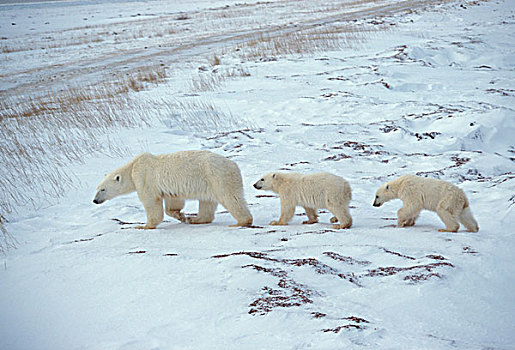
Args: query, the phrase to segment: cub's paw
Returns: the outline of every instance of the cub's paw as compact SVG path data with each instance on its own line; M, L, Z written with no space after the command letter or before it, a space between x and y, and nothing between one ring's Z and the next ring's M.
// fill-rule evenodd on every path
M283 223L279 221L272 221L271 220L270 225L288 225L288 223Z
M149 229L153 229L157 228L154 226L150 226L147 225L143 226L136 226L135 229L145 229L143 230Z
M458 229L453 230L449 229L438 229L439 232L458 232Z
M336 224L331 226L333 227L331 228L336 229L348 229L350 228L352 224Z
M213 220L209 220L201 218L197 216L192 216L194 217L190 217L186 218L186 222L190 224L205 224L213 222L211 221Z

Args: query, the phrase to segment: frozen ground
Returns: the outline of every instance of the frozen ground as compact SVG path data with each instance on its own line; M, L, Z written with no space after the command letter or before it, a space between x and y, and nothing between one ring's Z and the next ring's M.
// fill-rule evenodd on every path
M155 117L151 126L135 130L117 129L110 140L129 140L127 157L93 154L82 164L69 165L66 170L74 174L75 188L39 210L22 207L6 227L18 241L18 248L7 252L0 275L0 349L512 349L515 342L514 208L515 62L514 44L515 4L509 0L440 5L430 10L375 19L391 29L368 34L368 40L337 51L242 61L236 53L226 50L218 67L192 60L172 68L168 82L132 96ZM146 218L135 193L97 206L91 202L101 176L141 151L160 153L204 148L231 158L239 164L244 177L246 196L255 219L253 228L229 228L235 220L220 206L213 225L191 226L168 219L155 230L145 232L132 228ZM353 189L352 210L354 225L350 230L336 231L328 224L330 213L322 212L319 224L303 226L301 210L288 227L268 226L279 214L279 198L250 186L264 173L273 170L309 172L325 170L347 178ZM394 227L398 200L379 208L372 207L374 192L381 183L405 172L449 180L465 190L481 230L477 233L441 233L436 230L443 227L435 213L423 212L415 227L403 229ZM4 90L23 88L6 81ZM213 81L212 89L192 87ZM186 207L187 214L197 211L193 202Z

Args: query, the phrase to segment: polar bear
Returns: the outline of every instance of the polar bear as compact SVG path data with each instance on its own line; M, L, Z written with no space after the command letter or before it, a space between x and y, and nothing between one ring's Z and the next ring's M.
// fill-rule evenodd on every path
M457 232L459 227L459 221L471 232L477 232L479 228L477 223L472 214L468 200L463 190L452 184L443 180L427 178L411 175L404 175L384 184L377 190L373 206L379 207L386 202L393 199L401 199L403 202L403 206L398 212L398 224L400 227L413 226L422 209L426 209L437 213L446 226L446 229L439 229L440 232Z
M244 198L242 180L240 171L236 163L224 157L208 151L181 151L176 153L157 155L146 153L140 154L131 161L108 174L98 186L96 195L93 201L97 205L117 196L136 191L140 200L143 204L147 215L147 221L145 226L138 226L137 229L154 229L163 219L163 198L166 214L183 222L194 224L209 223L213 221L216 208L219 203L223 205L237 221L236 226L250 226L253 220ZM194 199L199 200L199 213L196 217L187 218L181 213L186 199Z
M280 195L281 209L280 219L277 221L272 221L270 225L287 225L293 216L296 206L302 206L306 212L309 219L302 224L312 224L318 222L317 209L326 208L330 210L335 217L331 218L331 223L341 222L332 226L333 228L340 229L350 228L352 224L352 220L349 210L349 203L351 199L351 190L350 186L346 180L338 176L329 173L323 172L305 175L297 173L280 173L276 172L266 174L258 181L253 185L256 189L263 190L270 190Z

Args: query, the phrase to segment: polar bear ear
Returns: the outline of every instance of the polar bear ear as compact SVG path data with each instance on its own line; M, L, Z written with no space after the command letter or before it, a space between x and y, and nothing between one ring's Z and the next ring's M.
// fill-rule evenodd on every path
M122 175L118 174L114 177L114 181L116 182L120 182L121 178L121 176Z
M389 186L387 183L385 189L388 190L389 190Z
M276 178L276 174L274 172L272 175L273 180L274 179Z

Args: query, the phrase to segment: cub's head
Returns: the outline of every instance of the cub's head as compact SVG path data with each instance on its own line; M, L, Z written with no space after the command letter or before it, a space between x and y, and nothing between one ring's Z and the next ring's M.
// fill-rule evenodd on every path
M256 189L261 190L269 190L274 191L274 185L277 180L278 175L275 173L269 173L265 175L253 185Z
M97 192L94 199L93 198L93 203L100 204L108 200L120 195L128 193L134 191L134 186L132 180L127 172L120 171L117 169L109 174L100 182L96 188Z
M383 185L376 191L375 199L373 205L373 206L378 207L382 205L386 202L395 198L396 198L395 194L393 192L389 183L387 183Z

